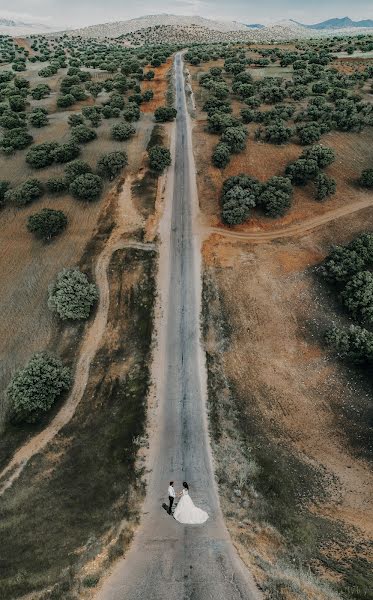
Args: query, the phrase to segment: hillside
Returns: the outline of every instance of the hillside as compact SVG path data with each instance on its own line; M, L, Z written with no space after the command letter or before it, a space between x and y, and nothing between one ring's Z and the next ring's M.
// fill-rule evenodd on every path
M310 29L322 30L325 29L333 29L356 28L366 27L370 28L373 27L373 19L368 19L356 21L351 20L349 17L344 17L342 18L334 18L318 23L310 25L305 25Z
M57 29L42 23L18 21L13 19L3 18L0 17L0 34L3 35L15 36L22 35L27 35L43 33L49 33Z

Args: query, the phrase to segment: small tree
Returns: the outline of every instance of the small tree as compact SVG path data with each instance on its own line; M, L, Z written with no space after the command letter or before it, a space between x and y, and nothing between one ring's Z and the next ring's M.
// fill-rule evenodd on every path
M215 147L212 157L212 162L214 166L221 169L226 167L229 163L231 158L231 154L229 146L225 143L221 142Z
M311 159L306 159L300 158L287 166L285 172L287 177L289 177L295 185L305 185L309 181L317 176L319 169L318 165L316 161Z
M360 184L361 185L370 189L373 188L373 169L367 169L362 172L359 182Z
M159 107L155 110L154 115L156 122L167 122L172 121L176 118L177 112L176 108L164 106L163 107Z
M311 122L303 125L298 126L296 129L300 142L303 145L313 144L319 140L322 134L320 126L316 123Z
M53 156L54 160L58 163L66 163L75 159L79 156L80 152L80 147L73 140L64 144L59 145L55 148L53 152Z
M14 204L20 206L25 205L42 196L43 192L43 187L40 181L36 179L30 179L15 188L10 189L5 192L4 198L7 203Z
M70 126L71 127L75 127L78 125L84 124L84 118L82 114L72 113L74 114L69 115L68 119L68 123Z
M309 148L305 149L302 153L301 158L315 160L319 168L324 168L328 166L334 162L335 158L335 154L333 149L324 146L320 144L318 145L314 145Z
M33 137L23 127L19 128L17 127L5 132L0 144L3 149L5 153L9 154L13 152L17 149L23 149L30 145L33 141Z
M40 212L32 214L28 219L27 227L30 232L36 234L34 235L44 241L48 241L63 231L67 226L67 218L63 211L45 208L40 211Z
M100 196L102 189L102 179L97 175L91 173L87 173L78 176L71 183L69 188L71 193L76 199L83 200L91 201L96 199Z
M57 100L57 107L60 108L67 108L73 105L76 101L75 97L71 94L67 94L60 96Z
M49 287L49 291L48 306L52 311L57 313L62 320L84 320L89 317L92 307L98 298L98 291L95 284L89 282L87 276L76 268L62 270L57 276L56 282Z
M40 100L50 95L50 90L51 92L49 85L45 84L38 84L31 92L31 94L32 98L36 100Z
M244 127L240 126L238 127L229 127L223 132L221 140L229 147L232 153L238 153L244 150L246 146L247 131Z
M166 167L171 166L171 156L170 151L166 148L159 145L155 145L148 151L149 163L150 168L158 173L162 173Z
M120 151L116 151L103 155L99 160L97 166L97 170L98 174L111 180L115 178L125 166L127 166L128 162L127 153Z
M113 139L119 141L125 141L134 135L136 131L134 126L129 123L118 123L113 126L111 130L111 134Z
M355 274L346 285L341 294L341 297L345 305L355 318L359 319L373 325L373 274L369 271L362 271Z
M25 159L27 163L31 166L36 169L44 168L50 165L54 162L54 152L58 146L58 144L54 142L50 143L42 143L42 144L33 146L27 153Z
M48 180L47 179L46 185L47 191L52 194L60 194L66 191L67 187L67 183L64 177L57 177L56 178L52 178Z
M0 209L5 203L5 195L7 191L9 188L10 184L8 181L0 180Z
M339 356L355 363L373 362L373 333L361 327L352 324L348 329L340 329L334 325L328 329L325 336L325 340L327 344L336 351Z
M222 221L227 224L230 225L240 224L247 220L251 210L256 204L256 200L255 196L250 189L246 189L238 185L236 185L222 195L222 209L221 213Z
M316 176L315 183L316 188L316 192L315 199L321 201L325 199L329 196L334 194L336 190L336 181L324 173L320 173Z
M123 112L123 118L128 122L133 122L139 120L140 116L140 110L138 105L134 103L129 103L124 107Z
M65 169L65 177L68 184L75 180L78 176L88 173L92 173L92 170L89 164L81 160L75 160L67 165Z
M68 390L71 384L71 370L64 366L60 360L46 353L38 353L33 356L25 367L17 371L13 377L7 389L6 393L11 405L11 418L16 422L20 422L35 423L52 407L55 402L62 394Z
M292 196L293 191L290 179L288 178L274 176L267 181L262 187L262 191L259 197L258 202L262 207L266 215L275 218L283 216L291 206Z
M292 133L291 128L285 126L283 122L277 121L266 128L264 132L264 139L268 142L276 144L283 144L289 141L291 137Z
M72 128L71 133L73 140L78 143L85 144L97 138L97 134L94 130L83 124L81 124Z

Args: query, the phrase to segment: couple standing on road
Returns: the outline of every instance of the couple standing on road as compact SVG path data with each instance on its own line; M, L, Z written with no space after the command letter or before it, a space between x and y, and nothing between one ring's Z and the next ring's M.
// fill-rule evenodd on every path
M173 513L174 518L181 523L186 524L202 524L210 517L207 513L201 509L195 506L189 494L189 485L184 481L182 490L178 495L180 499ZM176 495L173 485L175 483L171 480L168 489L169 504L168 513L172 515L172 508Z

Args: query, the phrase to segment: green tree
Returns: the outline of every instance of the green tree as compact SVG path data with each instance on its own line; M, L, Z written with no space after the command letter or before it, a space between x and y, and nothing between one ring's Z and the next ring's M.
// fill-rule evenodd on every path
M30 179L15 188L10 189L5 192L4 198L6 203L14 204L20 206L25 205L42 196L44 190L42 185L40 181L36 179Z
M102 180L100 176L90 173L86 173L76 177L70 185L69 190L73 197L80 200L84 200L91 201L97 199L100 195L102 191Z
M128 163L128 158L126 153L121 151L114 151L109 153L102 156L99 160L97 164L97 171L100 176L105 177L111 180L115 178Z
M88 319L92 308L98 298L98 293L97 286L93 283L89 282L87 276L76 268L64 269L57 275L57 279L49 288L48 306L52 311L57 313L62 320L83 320Z
M247 134L247 130L241 126L236 127L228 127L223 133L221 139L224 143L228 145L232 153L238 153L244 150L246 146Z
M373 188L373 169L367 169L362 172L359 182L361 185L370 189Z
M309 159L300 158L287 166L285 171L287 178L288 176L295 185L304 185L310 180L315 178L319 172L319 168L317 163L315 160Z
M126 141L135 134L136 130L132 124L128 123L119 123L114 125L111 129L111 135L114 140L121 141Z
M64 177L56 177L48 180L47 179L46 185L47 191L52 194L60 194L66 191L67 187L67 183Z
M9 182L4 180L0 180L0 208L4 206L5 202L5 195L10 186L10 184Z
M262 185L262 190L259 197L258 202L267 216L274 218L281 217L288 211L291 206L293 190L290 179L288 178L274 176Z
M277 121L266 128L264 132L264 139L268 142L276 144L283 144L289 141L291 137L292 133L292 128L286 127L284 123L280 121Z
M162 173L167 166L171 165L171 155L169 150L163 146L159 145L156 145L148 150L149 165L152 170L158 173Z
M215 167L220 168L225 168L229 163L231 158L231 154L230 147L226 144L220 141L216 146L213 152L212 157L212 162Z
M65 178L68 184L69 184L77 178L78 176L93 172L89 164L81 160L75 160L68 164L65 169Z
M124 108L123 111L123 118L128 122L133 122L139 120L140 116L140 110L137 104L129 102Z
M23 128L14 128L9 131L5 132L1 140L0 144L4 151L8 154L12 153L17 149L23 149L30 145L33 141L33 137Z
M309 148L305 149L302 153L301 158L313 160L317 163L319 168L324 168L328 166L333 163L335 159L335 155L334 150L328 147L318 144L319 145L314 145Z
M46 353L38 353L33 356L25 367L17 371L13 377L7 389L6 394L11 406L11 417L13 421L20 422L35 423L52 407L55 402L62 394L68 390L71 384L71 376L70 369L64 366L60 360Z
M30 215L28 219L27 227L30 232L35 234L36 237L41 239L44 241L48 241L59 234L67 227L67 218L63 211L46 208L43 208L40 212Z
M311 122L298 126L296 129L299 139L300 143L303 145L313 144L319 140L322 134L321 128L318 123Z
M255 196L250 189L246 189L238 185L236 185L228 190L222 197L222 209L221 213L222 221L227 224L230 225L240 224L247 220L251 210L256 204L256 200Z
M57 103L57 107L60 108L67 108L73 105L76 101L75 97L71 94L66 94L59 97L58 96Z
M159 107L155 110L154 115L156 122L167 122L172 121L176 118L177 112L176 108L164 106L163 107Z
M85 144L97 138L97 134L94 130L83 124L81 124L72 128L71 133L72 137L74 141L81 144Z
M373 274L369 271L361 271L352 276L352 277L347 283L344 289L341 293L341 297L345 305L355 318L368 323L373 324Z
M41 109L34 109L31 114L30 113L29 120L30 124L34 127L40 128L45 126L48 125L48 119L47 115L45 111Z
M80 147L73 141L69 141L69 142L59 145L53 150L53 156L54 160L58 163L66 163L75 159L79 156L80 152Z
M336 190L336 181L324 173L319 173L316 177L315 182L316 192L315 199L321 201L334 194Z
M27 153L25 159L27 163L35 169L39 169L44 168L51 165L54 161L54 152L58 145L57 143L53 142L48 142L33 146Z
M334 325L326 331L325 338L326 343L341 357L346 359L354 363L358 363L373 362L373 333L364 328L356 325L352 325L347 329L342 329Z

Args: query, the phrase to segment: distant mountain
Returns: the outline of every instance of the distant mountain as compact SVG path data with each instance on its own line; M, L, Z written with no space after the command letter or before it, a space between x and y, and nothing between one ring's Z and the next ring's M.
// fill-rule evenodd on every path
M309 29L314 29L318 30L331 29L358 28L365 27L373 28L373 19L367 19L358 21L354 21L347 17L341 18L334 18L318 23L310 25L303 25Z
M245 24L247 28L252 29L263 29L265 26L261 24Z
M42 33L49 33L57 29L41 23L31 22L25 22L13 19L6 18L0 17L0 34L12 36L19 36L35 34Z

